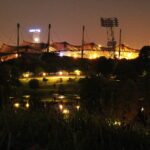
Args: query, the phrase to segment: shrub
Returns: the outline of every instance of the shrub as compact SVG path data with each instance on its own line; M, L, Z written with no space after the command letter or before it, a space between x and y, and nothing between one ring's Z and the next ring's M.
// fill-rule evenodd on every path
M29 87L33 89L35 89L39 88L39 81L36 79L31 79L29 82Z

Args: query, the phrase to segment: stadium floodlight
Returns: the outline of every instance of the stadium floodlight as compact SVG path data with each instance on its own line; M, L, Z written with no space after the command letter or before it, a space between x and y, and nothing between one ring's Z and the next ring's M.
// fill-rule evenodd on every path
M29 29L29 32L32 33L40 33L41 31L41 29L36 28L34 29Z
M118 19L115 17L111 17L113 18L102 18L100 19L101 25L101 26L106 28L107 30L107 46L112 48L112 49L114 52L114 59L115 57L115 49L117 42L115 40L114 34L113 27L118 27Z
M104 27L118 27L118 19L115 17L111 18L101 18L101 26Z
M40 43L40 37L41 29L37 28L31 28L30 30L29 28L29 33L33 34L32 35L32 39L34 43Z

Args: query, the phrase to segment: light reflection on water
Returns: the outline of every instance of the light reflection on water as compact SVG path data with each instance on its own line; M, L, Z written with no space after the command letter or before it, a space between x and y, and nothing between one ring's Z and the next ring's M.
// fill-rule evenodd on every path
M64 114L69 114L70 112L70 110L74 109L79 110L80 108L79 99L80 101L80 96L76 94L71 94L61 95L57 93L55 93L48 97L36 97L29 95L23 95L23 96L18 98L14 97L9 97L11 104L11 106L17 109L21 108L25 109L29 109L31 107L35 105L37 106L37 104L39 108L48 109L51 107L53 107L60 111Z

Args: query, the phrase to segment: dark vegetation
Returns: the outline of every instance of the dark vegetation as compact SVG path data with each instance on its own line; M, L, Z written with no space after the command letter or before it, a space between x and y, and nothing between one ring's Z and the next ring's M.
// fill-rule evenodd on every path
M16 150L28 150L32 149L41 150L85 150L96 150L100 149L105 150L122 150L120 149L129 150L134 150L132 149L141 150L149 150L150 143L149 142L149 135L143 134L143 131L127 129L120 127L108 126L108 124L104 124L99 118L93 117L86 113L80 112L80 114L77 113L73 116L67 120L64 119L62 115L57 113L51 109L50 112L27 112L17 111L19 112L1 112L0 115L1 115L0 124L1 128L0 133L0 149L7 150L7 149Z
M149 57L150 47L147 46L142 48L141 52L138 58L133 60L121 60L107 59L104 57L95 60L81 59L75 59L67 57L59 57L55 54L23 54L20 58L6 62L0 63L0 117L1 115L0 124L1 129L0 136L0 149L16 150L18 149L26 150L27 148L44 149L57 149L86 150L91 149L95 150L99 149L120 150L131 150L129 149L144 150L149 149L150 144L149 140L150 128L150 59ZM40 86L38 80L30 80L29 85L31 92L32 109L27 110L17 110L10 107L10 102L9 97L13 95L16 96L22 94L22 84L19 79L22 73L29 71L34 73L36 76L43 71L46 72L55 72L61 70L65 70L70 72L76 69L80 69L86 77L85 79L80 79L74 89L74 83L71 78L68 82L72 88L72 92L80 95L81 112L77 112L70 117L66 119L52 108L49 110L40 109L39 101L41 94L39 90ZM59 90L60 94L65 94L67 86L60 83L59 89L57 85L53 85L54 90L57 86ZM112 126L115 120L121 121L121 126ZM46 86L47 79L43 77L43 81Z

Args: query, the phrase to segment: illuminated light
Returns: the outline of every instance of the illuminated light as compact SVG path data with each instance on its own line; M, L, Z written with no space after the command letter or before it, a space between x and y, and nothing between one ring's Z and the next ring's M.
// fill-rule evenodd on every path
M80 105L76 105L76 109L79 110L80 109Z
M46 76L46 73L44 72L41 74L44 76Z
M19 55L17 54L15 54L15 56L17 59Z
M132 57L132 53L128 53L127 56L127 58L131 58Z
M71 53L67 53L66 56L70 57L71 55Z
M52 51L56 51L56 49L52 47L49 46L49 50Z
M92 59L92 56L89 56L89 59Z
M97 58L97 54L96 53L93 55L93 59L96 59Z
M34 43L35 41L36 43L41 41L40 40L38 37L35 37L34 39Z
M22 97L26 98L30 98L30 95L25 95Z
M68 109L64 109L62 113L65 114L69 114L69 110Z
M23 76L24 77L28 78L29 77L29 73L24 73Z
M63 95L61 95L57 98L64 99L66 97Z
M41 29L29 29L29 32L32 33L36 32L40 33L41 31Z
M14 103L14 107L19 108L20 106L20 104L18 103Z
M65 55L61 52L60 54L59 52L59 56L62 57Z
M25 105L26 108L29 108L30 106L29 102L28 104L27 102Z
M63 109L63 105L61 104L59 104L59 109L62 110Z
M98 47L101 48L103 46L100 44L98 44Z
M59 71L58 74L61 75L64 73L61 71Z
M81 71L80 70L76 70L74 71L76 75L80 75L81 73Z
M73 57L76 58L78 57L77 54L74 54Z
M121 125L121 122L120 121L116 121L115 120L114 125L119 126Z
M141 110L142 113L144 111L144 107L142 107Z

